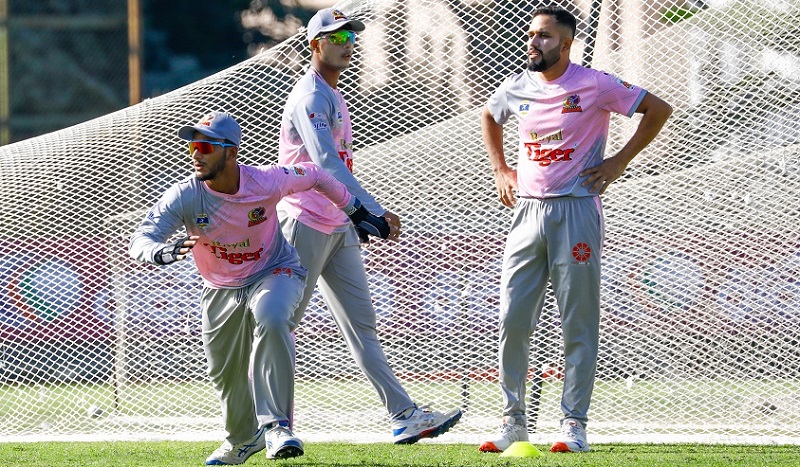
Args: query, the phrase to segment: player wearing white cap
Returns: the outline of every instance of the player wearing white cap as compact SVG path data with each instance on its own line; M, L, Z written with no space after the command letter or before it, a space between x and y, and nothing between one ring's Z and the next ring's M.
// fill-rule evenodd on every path
M228 113L210 112L195 125L182 127L177 134L188 142L194 170L193 176L172 186L150 210L130 239L129 252L134 259L152 264L165 265L184 258L191 252L205 284L200 299L202 314L202 339L210 377L221 403L227 440L205 460L207 465L230 465L243 463L254 453L266 448L267 459L295 457L303 454L303 443L292 433L291 418L294 394L294 343L291 333L294 328L292 316L303 295L306 274L293 247L289 245L279 229L276 211L277 202L285 196L312 189L335 209L347 212L352 222L365 226L377 220L332 176L310 163L253 167L239 164L237 160L242 128ZM166 242L181 226L186 228L187 238Z
M576 18L560 7L542 7L535 10L528 30L527 69L506 79L490 97L482 114L482 132L501 202L515 209L505 248L501 278L499 358L499 376L504 400L503 417L498 434L482 443L480 451L501 452L515 441L527 441L525 394L529 360L529 340L540 317L548 279L552 284L560 313L565 355L561 434L551 447L552 452L588 452L585 429L595 375L599 338L600 292L600 261L604 230L600 196L624 171L630 161L655 138L673 110L667 103L650 93L613 76L571 63L568 57L576 29ZM634 134L614 156L604 159L611 112L631 117L635 112L643 115ZM512 115L519 121L519 151L516 171L507 165L503 148L503 126Z
M288 196L279 205L283 232L297 250L303 264L308 270L307 286L293 319L299 324L317 283L331 313L357 363L377 392L392 419L393 441L397 443L413 443L422 438L435 437L449 430L462 416L458 408L446 414L417 407L396 378L388 363L376 334L376 317L360 252L359 236L365 237L365 230L360 227L358 233L345 216L317 193L309 191ZM319 11L308 23L307 38L312 53L311 66L305 75L296 83L287 100L282 119L279 148L279 162L285 164L309 161L314 162L346 185L351 194L357 197L369 211L384 219L384 226L374 234L396 242L402 230L399 217L383 208L360 184L353 175L353 149L351 122L346 102L337 86L341 72L350 65L358 32L366 28L361 21L350 19L341 11L328 8Z

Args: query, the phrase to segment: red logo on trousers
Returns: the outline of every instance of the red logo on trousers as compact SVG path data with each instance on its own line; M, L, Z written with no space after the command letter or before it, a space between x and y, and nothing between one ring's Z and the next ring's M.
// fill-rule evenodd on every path
M573 257L579 262L586 262L590 258L591 254L591 249L588 244L582 242L578 243L573 247L572 252Z

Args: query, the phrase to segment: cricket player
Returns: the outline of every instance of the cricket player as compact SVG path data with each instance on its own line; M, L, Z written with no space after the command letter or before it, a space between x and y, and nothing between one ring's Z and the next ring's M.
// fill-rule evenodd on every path
M506 206L515 208L505 248L501 278L499 350L499 373L504 403L503 418L498 433L481 444L480 451L501 453L516 441L527 441L525 394L529 360L529 340L541 313L548 279L552 284L561 317L565 357L561 433L550 449L554 452L582 452L590 450L585 431L593 388L598 351L600 303L600 260L604 235L604 222L600 196L622 174L630 161L654 139L672 112L670 105L652 94L617 77L571 63L569 57L576 30L576 18L560 7L542 7L534 10L527 34L527 69L506 79L490 97L482 113L482 132L500 200ZM604 160L611 113L624 115L643 114L635 133L617 153ZM503 148L503 126L513 116L519 121L519 149L516 171L507 165Z
M179 128L178 137L188 141L194 172L193 176L172 186L150 210L130 240L129 253L134 259L155 265L166 265L185 258L191 251L204 284L200 300L202 312L202 339L210 377L220 400L227 439L206 460L206 465L231 465L243 463L254 453L266 448L267 459L288 458L303 455L303 444L292 432L295 348L292 333L294 328L293 315L304 294L306 273L295 251L280 232L275 205L285 196L312 189L335 209L344 210L343 216L369 230L367 223L377 221L344 186L328 173L309 163L257 167L238 164L237 159L241 138L241 127L229 113L211 112L194 125ZM167 241L180 227L185 227L187 236L176 241Z
M446 414L417 407L396 378L386 358L376 334L376 317L360 252L360 237L365 238L362 228L358 233L346 216L317 193L308 191L287 196L278 207L284 234L297 251L308 272L306 288L293 318L298 326L318 282L323 297L356 362L374 387L391 417L394 443L409 444L447 432L461 418L461 411L456 409ZM339 10L329 8L318 11L308 24L307 37L312 56L311 65L306 74L296 83L287 100L282 118L279 146L279 164L313 162L342 182L352 194L360 200L369 212L376 214L386 222L382 232L374 235L396 242L401 234L400 218L384 208L361 185L352 173L354 165L351 121L346 102L337 86L341 72L350 66L358 33L366 28L361 21L349 18Z

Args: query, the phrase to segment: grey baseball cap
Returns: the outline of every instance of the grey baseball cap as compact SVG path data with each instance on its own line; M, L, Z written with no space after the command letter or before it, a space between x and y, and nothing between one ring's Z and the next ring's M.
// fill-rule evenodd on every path
M181 127L178 131L178 136L185 140L192 140L195 132L199 132L208 137L227 140L239 147L241 142L242 129L238 123L229 113L213 111L206 114L194 125Z
M323 33L334 31L341 29L347 29L358 32L363 31L365 27L364 23L358 20L350 19L340 10L332 8L326 8L318 11L309 21L307 28L307 39L309 43Z

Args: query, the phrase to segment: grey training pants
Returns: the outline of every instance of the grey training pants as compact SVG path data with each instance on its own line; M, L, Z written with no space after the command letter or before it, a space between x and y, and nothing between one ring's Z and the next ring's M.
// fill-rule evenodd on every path
M298 265L268 271L257 283L239 289L218 289L204 288L201 296L203 345L208 365L208 374L219 397L228 441L234 444L249 440L259 427L278 421L291 421L294 395L294 374L295 354L292 315L300 302L305 284L305 271Z
M586 424L594 383L599 341L600 289L600 261L604 232L604 223L599 197L563 197L548 199L518 199L505 248L501 278L499 364L500 380L504 398L504 414L525 420L525 396L530 350L530 337L534 331L543 307L547 282L551 281L560 314L565 356L564 379L561 408L565 418L574 418Z
M341 233L325 234L303 224L293 218L283 216L281 223L284 235L295 248L300 257L302 265L308 270L307 283L303 297L295 312L294 321L299 325L317 283L327 306L351 353L359 367L376 390L382 402L392 417L415 405L393 373L378 339L376 329L376 314L372 303L358 238L353 228Z

